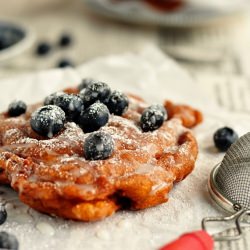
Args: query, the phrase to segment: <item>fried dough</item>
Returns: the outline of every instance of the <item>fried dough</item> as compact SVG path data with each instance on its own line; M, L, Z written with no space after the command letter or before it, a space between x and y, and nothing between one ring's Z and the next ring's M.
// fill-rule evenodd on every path
M31 207L41 212L70 219L85 221L95 221L109 216L119 209L127 209L136 210L151 207L167 201L169 192L175 183L182 180L193 170L198 152L198 148L196 140L189 128L194 126L201 122L202 116L199 111L195 110L188 106L175 105L167 101L165 105L169 115L168 120L158 129L152 132L142 132L139 125L141 114L148 104L139 97L129 94L130 105L128 110L122 117L111 115L108 124L99 130L109 133L113 137L115 144L115 149L111 157L105 160L89 161L84 158L83 145L87 136L78 125L73 122L66 123L65 129L51 139L42 137L35 133L30 126L30 117L32 112L42 105L40 104L29 106L26 113L16 118L8 117L7 113L1 113L0 118L0 182L10 184L13 189L17 191L21 200ZM69 89L65 92L76 93L77 89Z

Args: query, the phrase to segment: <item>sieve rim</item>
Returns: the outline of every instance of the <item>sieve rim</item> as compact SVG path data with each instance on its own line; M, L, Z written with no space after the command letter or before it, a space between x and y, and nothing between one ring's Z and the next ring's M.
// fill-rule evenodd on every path
M218 171L221 164L221 162L217 164L216 164L212 171L211 172L208 179L208 190L211 197L219 206L228 212L233 213L239 209L236 209L235 205L232 201L225 197L225 196L220 190L216 182L216 176Z

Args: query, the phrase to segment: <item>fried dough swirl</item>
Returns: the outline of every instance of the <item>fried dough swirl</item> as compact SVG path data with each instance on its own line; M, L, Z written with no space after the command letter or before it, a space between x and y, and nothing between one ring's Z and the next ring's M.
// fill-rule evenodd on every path
M115 149L111 157L105 160L89 161L84 158L83 145L85 140L88 135L83 132L80 127L73 122L66 123L65 129L51 139L42 137L35 133L30 126L30 117L32 112L40 106L40 104L29 106L26 114L13 118L4 113L0 114L0 183L10 184L13 189L17 191L21 200L29 206L41 212L66 218L83 221L96 221L111 215L119 209L127 209L136 210L151 207L167 201L169 192L172 188L174 183L181 181L193 170L198 152L198 148L196 140L189 128L193 127L202 121L202 114L188 106L176 105L166 100L165 107L168 111L169 117L160 128L152 132L143 133L139 125L141 114L148 104L139 97L133 95L129 95L130 106L127 112L121 117L112 115L107 125L99 129L108 133L113 137L115 144ZM76 88L65 91L77 93Z

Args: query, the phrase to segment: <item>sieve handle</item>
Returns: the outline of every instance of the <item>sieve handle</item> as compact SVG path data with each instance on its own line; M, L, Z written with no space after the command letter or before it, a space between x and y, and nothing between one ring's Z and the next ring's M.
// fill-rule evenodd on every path
M197 231L184 234L181 236L176 240L166 245L159 249L160 250L213 250L214 248L214 241L212 237L206 231L202 230L198 231Z

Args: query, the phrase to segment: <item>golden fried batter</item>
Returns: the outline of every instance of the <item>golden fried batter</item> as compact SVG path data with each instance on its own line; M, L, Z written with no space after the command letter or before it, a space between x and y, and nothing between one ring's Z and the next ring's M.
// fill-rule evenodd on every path
M25 114L15 118L8 117L6 113L0 114L0 182L10 184L18 193L21 200L32 208L42 212L71 219L86 221L94 221L109 216L119 209L144 209L167 201L169 192L175 182L180 181L188 175L193 169L198 152L197 142L188 127L193 127L203 119L200 113L187 106L178 106L166 101L165 106L169 114L169 119L158 129L152 132L143 133L139 126L140 117L142 112L148 105L140 97L129 95L130 105L128 110L123 117L111 116L108 124L100 129L108 133L113 137L115 144L115 150L111 157L105 160L89 161L84 158L83 145L87 135L74 122L66 122L65 129L52 139L43 138L35 133L30 126L30 114L40 105L30 106ZM75 88L67 91L76 93Z

